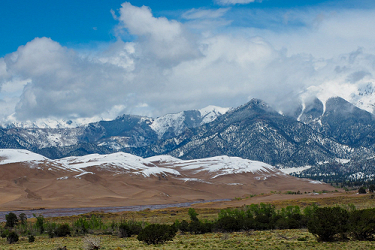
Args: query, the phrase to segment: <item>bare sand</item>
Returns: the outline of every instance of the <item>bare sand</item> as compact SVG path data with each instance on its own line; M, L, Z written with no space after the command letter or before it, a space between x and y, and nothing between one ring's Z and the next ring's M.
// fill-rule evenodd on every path
M237 200L230 202L231 206L236 203L240 206L249 202L265 202L276 200L290 199L291 195L276 194L270 195L259 195L260 193L269 194L273 192L300 191L300 193L326 190L331 192L335 190L332 186L277 173L260 174L256 173L248 173L225 175L214 178L210 174L202 172L199 174L187 171L183 172L184 177L189 177L188 179L177 176L160 174L149 177L132 173L115 174L109 171L104 171L93 168L89 169L94 173L75 177L76 173L55 169L51 170L46 166L37 166L32 168L26 165L14 163L0 166L0 211L27 210L45 208L66 208L89 207L124 206L160 204L169 204L195 201L200 200L231 199L253 195L258 195L252 199ZM228 201L214 204L200 204L195 206L206 206L225 207L229 205ZM331 193L324 195L328 196L337 194ZM311 197L306 194L299 197Z

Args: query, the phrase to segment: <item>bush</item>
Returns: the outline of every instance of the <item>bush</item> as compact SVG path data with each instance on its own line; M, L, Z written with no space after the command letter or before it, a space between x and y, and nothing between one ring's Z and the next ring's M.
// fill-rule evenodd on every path
M55 235L58 237L65 237L71 234L71 230L68 224L66 223L58 225L56 229L55 230Z
M52 238L56 236L56 234L57 224L53 222L54 223L46 223L46 230L49 237Z
M342 238L346 238L345 234L347 231L347 221L349 216L347 211L339 207L325 207L321 208L317 208L314 212L308 223L308 231L317 237L318 241L333 241L338 234Z
M7 229L5 229L5 230L1 232L1 236L2 238L6 238L9 234L9 230Z
M226 216L219 219L218 218L217 225L216 223L218 229L225 232L230 232L241 231L239 230L243 229L243 221L230 216Z
M362 209L364 210L360 210L352 211L350 214L348 224L350 233L353 237L354 239L359 240L374 240L375 228L375 209Z
M73 224L74 232L77 234L84 234L88 233L89 229L89 224L87 220L85 218L81 217L80 216Z
M151 224L147 226L139 233L139 234L137 238L139 241L142 241L148 244L148 245L152 244L156 245L157 244L162 244L166 241L172 241L176 234L176 228L173 226L166 225L160 224Z
M12 213L10 213L5 216L6 218L6 223L5 227L13 228L18 222L18 220L17 215L11 212Z
M27 223L27 217L25 213L21 213L19 216L19 220L22 226L23 224L25 226Z
M191 221L198 221L198 218L197 217L199 214L198 215L194 208L189 208L188 213Z
M129 225L125 223L121 223L119 226L119 237L121 238L130 237L131 235L130 229Z
M189 224L186 220L182 220L180 224L179 222L178 225L176 224L177 227L180 231L184 233L189 231Z
M366 189L364 187L360 187L358 191L359 194L366 194Z
M133 235L137 235L141 232L142 228L141 222L131 221L127 221L129 222L124 222L120 223L119 228L119 236L120 238L129 237Z
M30 235L28 237L28 242L31 243L35 241L35 237L36 236Z
M44 231L44 217L42 215L36 216L34 213L33 215L36 219L35 227L40 230L38 231L42 234Z
M7 239L7 240L9 244L14 244L12 243L18 242L19 238L18 234L16 232L12 231L8 234Z

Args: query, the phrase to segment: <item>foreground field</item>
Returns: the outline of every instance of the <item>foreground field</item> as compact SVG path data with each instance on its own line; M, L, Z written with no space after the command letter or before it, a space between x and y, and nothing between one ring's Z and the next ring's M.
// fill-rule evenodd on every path
M352 250L357 249L375 249L375 244L372 242L363 242L359 241L324 243L317 242L314 236L305 230L273 230L271 231L260 231L233 233L229 234L223 233L213 233L201 235L178 234L174 240L163 245L149 246L139 241L134 237L122 239L115 236L91 236L96 238L100 237L101 241L101 250L140 249L348 249ZM3 239L0 240L0 249L31 249L40 250L51 249L55 250L66 246L66 249L84 249L85 241L85 237L78 237L56 238L50 239L46 237L37 237L35 243L28 243L26 238L21 238L20 242L10 245Z
M100 249L112 250L131 249L352 249L375 249L375 243L370 241L343 241L326 243L317 241L315 237L305 229L287 230L246 231L234 233L209 233L198 235L187 233L183 234L179 232L173 240L162 245L150 246L138 241L135 236L128 238L119 238L116 231L100 230L93 230L86 236L81 236L54 238L50 238L45 234L41 235L37 234L35 242L29 244L27 236L21 236L20 241L14 244L8 244L5 238L0 238L0 249L49 249L53 250L68 249L90 249L84 246L88 241L100 239ZM67 223L72 226L79 217L88 219L92 216L98 218L106 225L123 221L142 221L146 223L164 223L171 224L176 220L189 220L188 208L172 208L156 210L146 210L135 212L107 213L92 213L84 215L65 217L46 218L47 223ZM281 199L269 202L279 209L291 205L298 205L302 208L308 205L315 204L323 207L328 206L354 207L361 209L375 207L374 194L361 195L352 192L344 194L328 195L323 194L307 198L302 195L287 195L289 199L283 195ZM197 204L195 208L199 215L199 220L217 220L218 213L223 207L223 203ZM259 195L259 196L237 199L230 202L225 202L225 207L235 207L241 204L253 204L271 196L269 195ZM35 224L36 218L29 218L28 223ZM4 228L5 223L1 223L1 227Z

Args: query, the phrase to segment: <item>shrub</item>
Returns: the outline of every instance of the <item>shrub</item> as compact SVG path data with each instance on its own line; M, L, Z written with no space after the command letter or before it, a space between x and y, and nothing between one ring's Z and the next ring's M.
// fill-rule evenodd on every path
M139 234L137 238L139 241L142 241L148 244L148 245L153 244L162 244L166 241L172 241L176 234L176 228L173 226L166 225L160 224L151 224L147 226L139 233Z
M177 226L179 227L177 227L180 231L184 233L189 231L189 224L186 220L182 220L181 223L180 222Z
M2 238L6 238L8 236L9 232L8 228L7 230L6 228L5 230L1 232L1 236Z
M189 208L188 213L191 221L198 221L198 218L197 217L199 214L198 215L194 208Z
M19 216L19 220L22 226L23 224L25 226L27 222L27 217L25 213L21 213Z
M13 228L18 222L18 220L17 215L11 212L12 213L10 213L5 216L6 218L6 223L5 227Z
M56 236L56 234L57 224L53 222L54 223L46 223L46 230L49 237L52 238Z
M56 229L55 230L55 235L58 237L65 237L71 234L71 230L68 224L66 223L58 225Z
M226 216L219 219L218 218L217 225L216 223L218 229L225 232L229 232L240 231L242 228L243 230L243 221L230 216Z
M188 230L191 233L198 234L202 234L212 232L213 223L208 221L204 222L197 220L199 221L192 221L189 223Z
M34 213L33 215L36 219L35 227L40 230L38 231L42 234L44 231L44 217L42 215L36 216Z
M129 222L124 222L120 223L119 228L119 236L120 238L129 237L133 235L137 235L141 232L142 228L141 222L131 221L127 221Z
M130 237L131 235L130 229L129 225L125 223L121 223L119 226L119 237L121 238Z
M81 217L80 216L73 224L74 232L78 234L84 234L88 233L89 229L89 224L87 220L85 218Z
M358 191L359 194L366 194L366 189L364 187L360 187Z
M332 241L336 238L334 237L339 234L341 238L345 238L345 234L347 231L347 221L349 216L347 211L339 207L325 207L323 208L317 208L314 212L308 223L308 231L317 237L318 241Z
M372 183L369 187L369 192L373 193L375 190L375 185L373 184Z
M9 244L14 244L12 243L18 242L19 238L18 234L16 232L12 231L8 234L7 239L7 240Z
M29 235L28 238L28 242L32 243L33 242L35 241L35 236L31 235Z
M89 221L89 228L92 229L102 229L103 225L104 225L102 221L101 217L94 215L92 215Z
M374 240L375 228L375 209L362 209L364 210L360 210L352 211L350 214L348 224L349 230L354 239L361 240Z

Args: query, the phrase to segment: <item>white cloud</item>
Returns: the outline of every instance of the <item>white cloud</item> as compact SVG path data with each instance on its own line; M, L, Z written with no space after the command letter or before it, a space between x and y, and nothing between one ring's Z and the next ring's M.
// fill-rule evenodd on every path
M230 8L221 8L216 10L204 9L192 9L183 13L182 16L182 18L187 19L214 19L222 17L224 14L230 10Z
M273 16L271 22L279 24L271 29L247 27L214 26L215 21L230 23L231 9L210 10L206 9L194 9L183 14L184 23L162 17L155 18L148 7L137 7L125 2L116 17L119 21L118 29L136 37L132 42L116 41L105 50L86 53L67 48L48 38L37 38L22 46L15 52L0 59L1 108L0 115L4 117L14 113L12 117L21 120L53 117L66 119L89 120L93 117L113 118L123 113L129 113L154 116L212 105L232 107L242 104L252 98L263 99L281 110L289 110L302 95L318 95L323 99L330 95L339 95L359 104L363 100L355 99L352 94L359 94L358 89L366 87L368 83L375 84L375 56L372 49L375 39L365 21L374 19L369 11L354 10L330 14L326 12L318 18L320 11L291 11L285 23L281 12ZM252 14L254 19L269 18L264 13ZM336 30L348 27L345 32ZM358 51L358 44L364 48ZM299 27L296 23L304 24Z
M190 34L186 31L181 23L173 20L171 21L164 17L154 18L151 12L151 9L145 6L139 7L134 6L127 2L124 2L120 11L120 15L119 19L124 28L126 28L131 34L139 37L139 42L142 48L143 56L156 56L157 60L162 60L169 63L174 62L188 58L193 58L199 55L199 53Z
M260 36L272 44L275 48L280 50L284 48L288 49L288 55L303 53L311 54L315 57L322 57L327 59L356 50L360 47L375 50L375 33L371 32L371 23L375 22L375 9L365 10L361 9L345 10L318 9L287 10L255 11L250 11L250 13L234 13L245 19L246 22L255 23L253 27L242 26L236 30L237 33L246 34L250 37L255 36Z
M215 2L221 5L229 5L242 4L246 4L251 3L257 1L255 0L216 0Z

